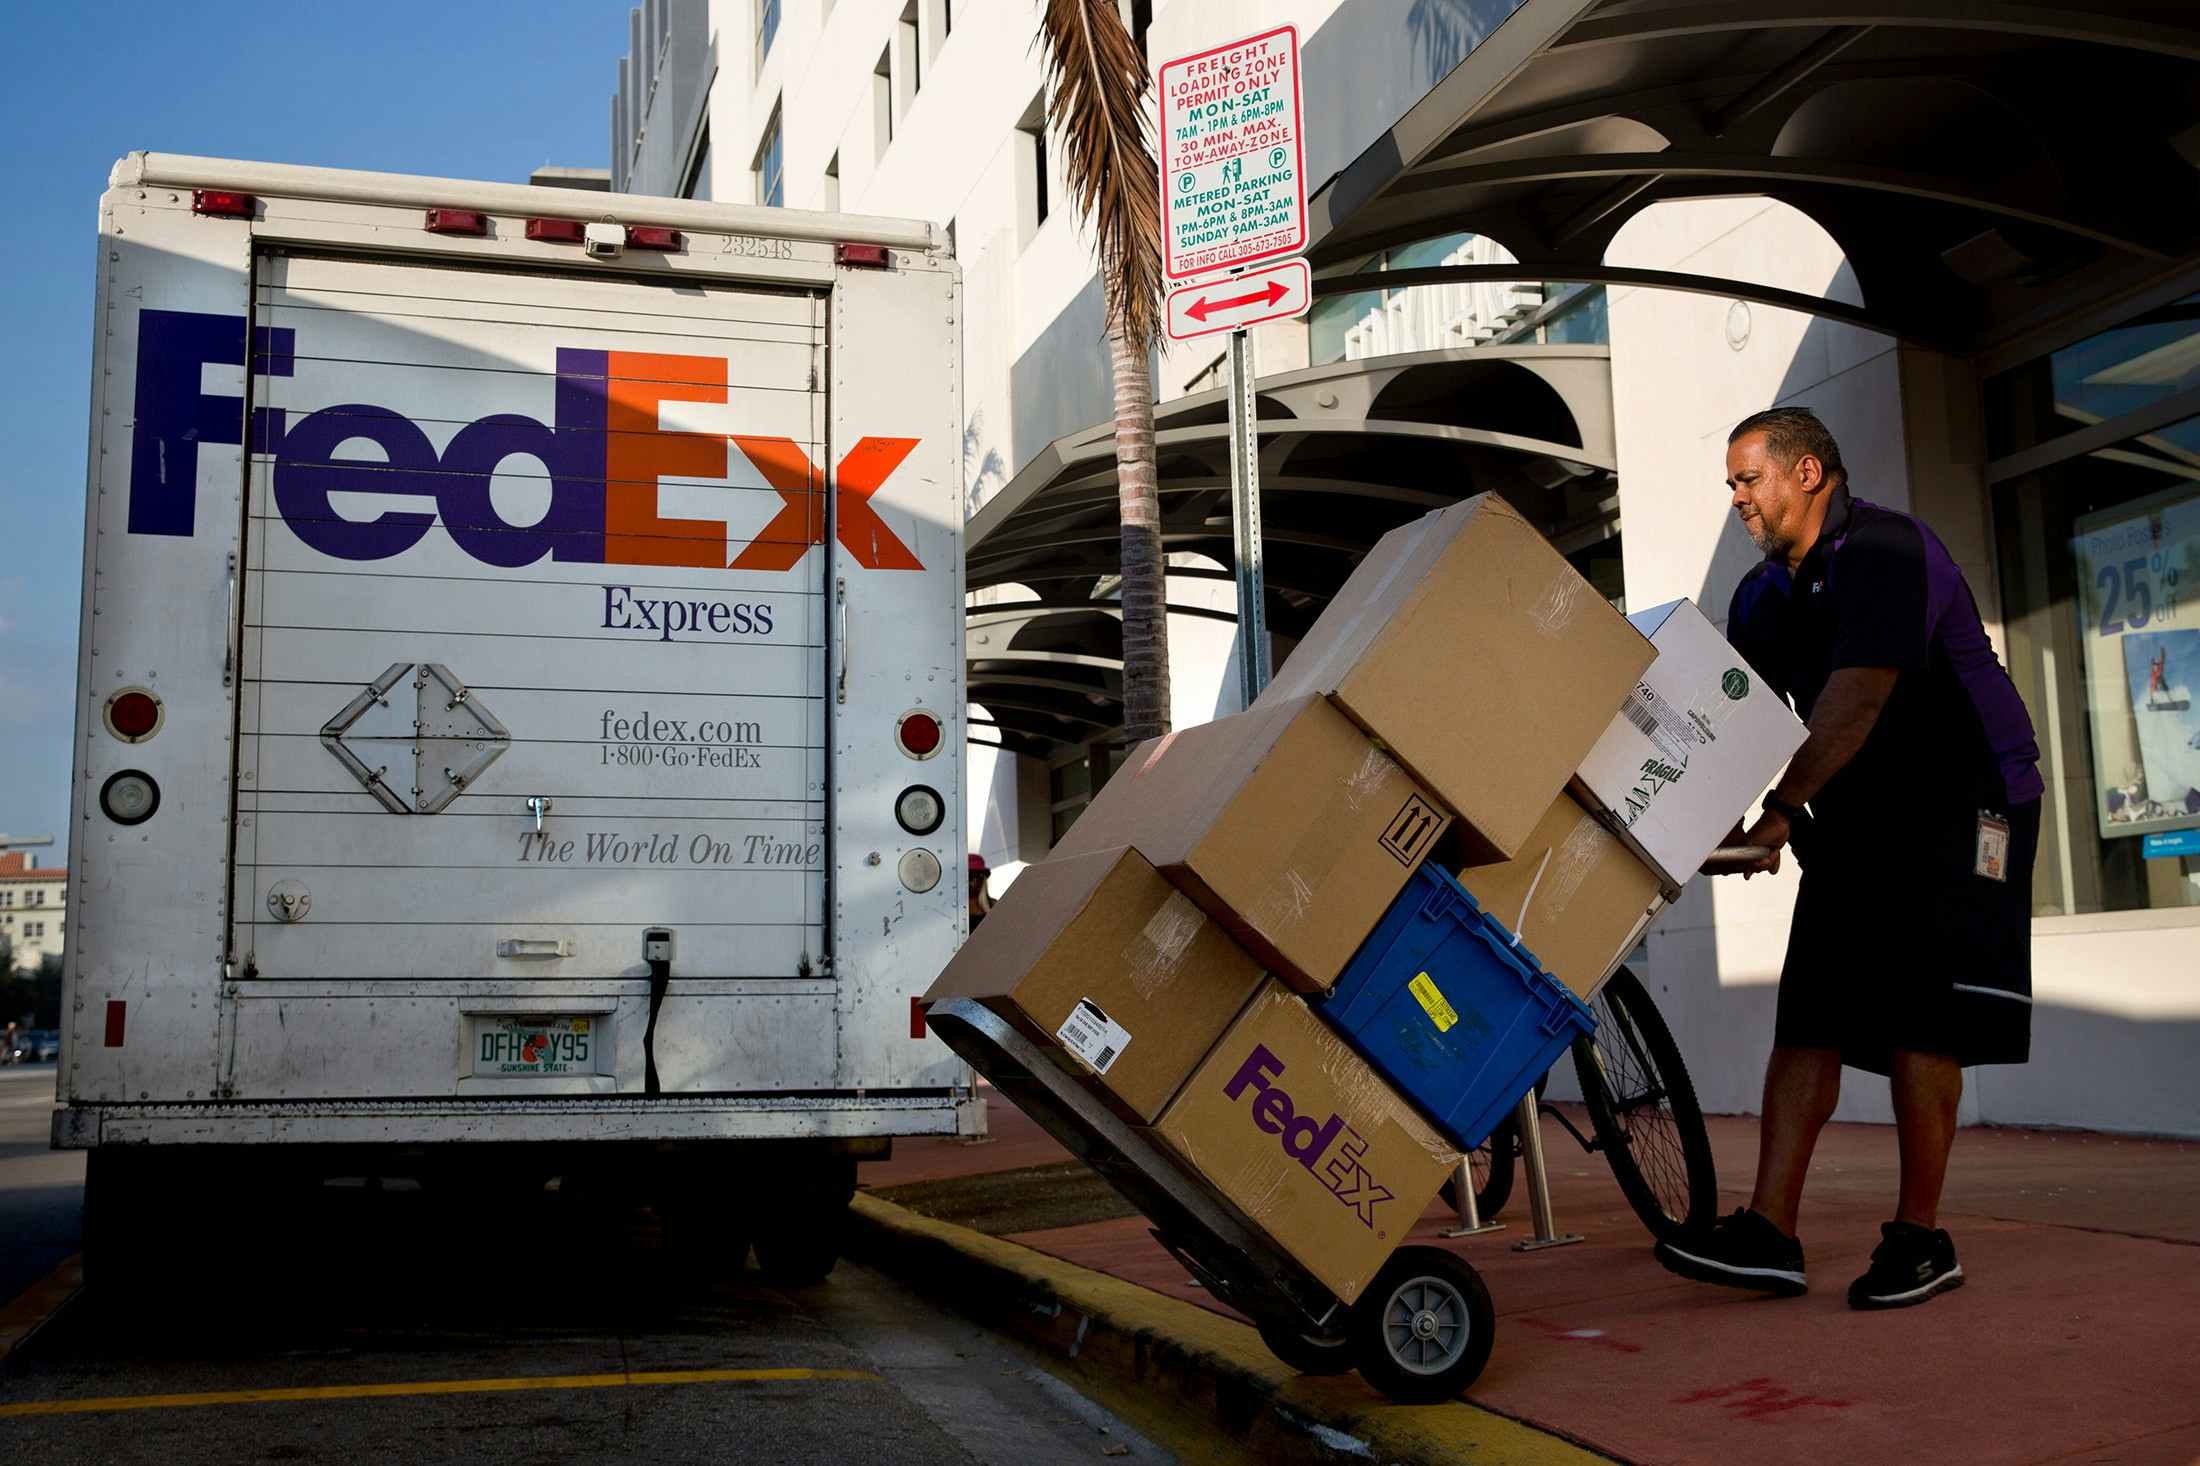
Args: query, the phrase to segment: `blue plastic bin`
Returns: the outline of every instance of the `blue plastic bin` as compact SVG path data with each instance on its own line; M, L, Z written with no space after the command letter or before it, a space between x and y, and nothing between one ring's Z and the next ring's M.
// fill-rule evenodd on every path
M1594 1030L1591 1009L1554 978L1444 870L1424 863L1376 927L1317 1011L1456 1145L1469 1150L1483 1142L1577 1035Z

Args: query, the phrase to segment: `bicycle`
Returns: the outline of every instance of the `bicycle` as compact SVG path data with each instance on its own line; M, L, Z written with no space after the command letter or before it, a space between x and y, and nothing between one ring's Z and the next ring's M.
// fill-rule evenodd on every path
M1599 1021L1594 1032L1576 1039L1570 1052L1594 1133L1586 1136L1562 1110L1546 1109L1586 1152L1603 1154L1631 1208L1658 1241L1709 1223L1717 1212L1716 1170L1700 1106L1675 1041L1643 982L1623 964L1589 1002ZM1509 1116L1469 1158L1479 1218L1489 1222L1509 1198L1521 1148L1516 1119ZM1456 1208L1456 1180L1445 1183L1444 1199ZM1536 1084L1539 1098L1548 1080L1547 1075Z

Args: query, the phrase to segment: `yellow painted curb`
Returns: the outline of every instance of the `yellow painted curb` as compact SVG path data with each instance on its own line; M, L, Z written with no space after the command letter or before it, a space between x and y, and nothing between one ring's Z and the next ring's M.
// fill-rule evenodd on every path
M1409 1466L1585 1466L1610 1460L1547 1432L1463 1401L1433 1406L1392 1405L1353 1375L1325 1378L1300 1375L1270 1354L1254 1329L1190 1303L974 1230L929 1219L861 1192L851 1204L857 1223L876 1232L865 1258L920 1285L968 1283L972 1272L994 1274L1005 1284L990 1291L1004 1296L982 1301L968 1286L954 1288L952 1301L968 1309L990 1300L993 1312L1023 1319L1023 1333L1143 1394L1166 1393L1182 1406L1211 1411L1213 1428L1236 1435L1263 1460L1324 1459L1364 1453L1374 1461ZM949 1278L938 1264L943 1251L961 1258L963 1279Z
M0 1310L0 1361L5 1361L21 1343L56 1314L82 1286L82 1255L74 1253Z

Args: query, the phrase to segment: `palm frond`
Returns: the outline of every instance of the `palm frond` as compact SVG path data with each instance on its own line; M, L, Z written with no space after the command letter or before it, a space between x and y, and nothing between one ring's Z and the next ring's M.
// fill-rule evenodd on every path
M1145 64L1113 0L1046 0L1039 36L1048 72L1048 125L1060 140L1069 192L1094 229L1112 324L1143 350L1158 330L1161 281L1159 181L1145 101L1149 80Z

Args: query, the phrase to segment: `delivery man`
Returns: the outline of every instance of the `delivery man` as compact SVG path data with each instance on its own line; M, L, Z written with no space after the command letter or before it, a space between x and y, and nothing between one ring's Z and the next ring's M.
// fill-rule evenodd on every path
M1814 1143L1837 1105L1843 1064L1890 1076L1900 1155L1900 1197L1867 1272L1849 1287L1849 1304L1866 1309L1916 1305L1961 1284L1964 1274L1937 1216L1966 1065L2025 1062L2030 1045L2030 899L2043 785L2029 714L1985 635L1971 591L1944 545L1916 518L1852 496L1836 440L1808 409L1780 407L1745 418L1730 434L1725 470L1733 507L1765 556L1733 596L1727 633L1738 650L1808 721L1809 735L1741 841L1771 850L1754 870L1774 871L1791 840L1803 872L1779 992L1752 1203L1700 1233L1658 1246L1666 1268L1693 1279L1787 1295L1807 1289L1796 1216Z

